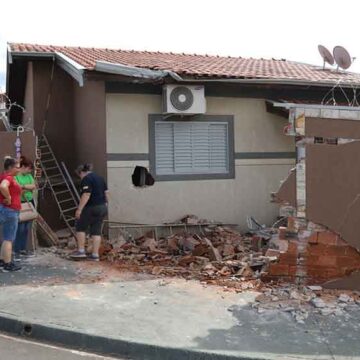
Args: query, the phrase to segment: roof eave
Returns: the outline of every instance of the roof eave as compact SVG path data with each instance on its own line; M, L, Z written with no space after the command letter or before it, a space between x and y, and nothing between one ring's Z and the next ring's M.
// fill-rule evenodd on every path
M55 52L56 59L60 67L65 71L77 81L81 88L84 84L84 73L85 67L82 66L67 56L59 52Z
M182 82L183 81L190 82L213 83L221 82L224 83L230 83L253 84L266 84L273 85L271 84L286 85L311 86L324 87L330 87L339 86L348 88L352 88L360 85L360 80L358 83L354 82L350 83L342 83L338 81L331 82L329 81L309 81L305 80L285 79L274 79L254 78L248 79L250 78L235 79L237 78L223 78L203 79L183 78Z
M119 75L127 76L132 77L144 79L148 79L157 80L162 79L168 76L172 77L175 81L182 81L183 79L176 73L172 71L168 70L154 70L146 68L142 68L133 66L130 66L118 63L112 63L104 61L96 61L94 70L96 71Z
M11 65L13 58L47 58L51 59L56 60L58 65L73 78L77 81L81 88L84 84L84 72L85 68L67 56L59 52L23 52L9 51L8 59L8 63Z

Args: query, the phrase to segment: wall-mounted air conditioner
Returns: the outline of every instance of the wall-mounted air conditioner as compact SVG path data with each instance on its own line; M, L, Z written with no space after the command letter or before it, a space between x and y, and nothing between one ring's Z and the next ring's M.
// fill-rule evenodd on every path
M200 85L165 85L163 88L163 113L168 114L180 114L185 115L200 114L204 114L206 111L206 102L204 90L204 86Z

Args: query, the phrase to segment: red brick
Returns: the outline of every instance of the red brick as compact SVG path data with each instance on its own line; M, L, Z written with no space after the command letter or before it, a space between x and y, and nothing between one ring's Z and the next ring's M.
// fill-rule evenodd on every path
M346 272L346 269L338 269L334 268L332 269L328 269L326 272L326 277L329 278L339 278L345 276Z
M281 227L283 226L279 227L278 234L280 240L286 240L286 236L287 228L285 227Z
M337 240L337 241L336 245L339 246L347 246L348 244L347 242L342 239L343 238L338 237Z
M307 249L307 253L313 255L324 255L327 247L325 245L315 244L313 245L308 245Z
M337 263L337 257L335 256L330 256L326 255L324 256L320 256L318 260L318 266L331 267L336 267Z
M297 270L297 266L289 266L289 276L296 276Z
M290 243L289 241L287 253L292 254L297 254L297 242L295 241L291 241Z
M345 248L345 252L346 256L351 256L356 258L356 257L360 258L360 254L355 248L350 246L346 246Z
M282 253L284 254L280 254L279 261L280 264L287 265L296 265L297 263L297 256L296 254L288 253Z
M291 232L294 232L295 230L295 218L293 217L288 217L287 220L287 230Z
M306 265L308 266L317 265L319 259L319 255L309 255L309 254L305 256L306 261Z
M348 268L352 268L357 269L355 268L360 268L360 258L349 256L340 256L336 258L337 262L337 266L340 267Z
M289 267L288 265L276 264L271 264L268 271L269 275L276 276L288 276L289 274Z
M317 244L318 242L318 234L319 233L315 232L308 238L308 243L311 244Z
M317 266L313 265L315 266L310 266L307 268L307 272L308 276L316 278L326 279L340 277L344 275L345 273L345 269L341 269L334 267Z
M260 237L256 235L252 237L252 250L257 251L259 251L261 247L261 237Z
M336 245L338 237L339 236L335 233L328 231L318 232L318 243L322 244L331 245Z
M307 249L307 253L310 255L333 256L345 256L347 253L346 247L333 245L328 246L320 244L316 244L312 245L309 245Z
M346 255L346 247L340 246L327 246L325 250L325 254L329 256L342 256Z

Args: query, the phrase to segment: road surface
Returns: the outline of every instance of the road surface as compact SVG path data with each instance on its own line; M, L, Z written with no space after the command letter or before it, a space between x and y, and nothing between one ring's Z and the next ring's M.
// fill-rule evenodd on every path
M120 360L117 358L105 357L93 354L90 354L73 350L61 348L55 346L33 342L23 339L8 336L0 333L0 359L23 360Z

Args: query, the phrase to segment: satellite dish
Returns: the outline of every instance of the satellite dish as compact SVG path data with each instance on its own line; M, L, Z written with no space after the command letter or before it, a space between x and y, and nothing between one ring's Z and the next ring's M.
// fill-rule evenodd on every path
M339 67L345 70L349 68L351 66L352 60L349 53L348 52L344 47L340 46L336 46L333 50L333 55L336 62L339 69Z
M323 67L324 70L325 68L325 63L332 65L334 64L334 58L331 53L326 47L322 45L318 45L318 49L322 57L324 62Z

